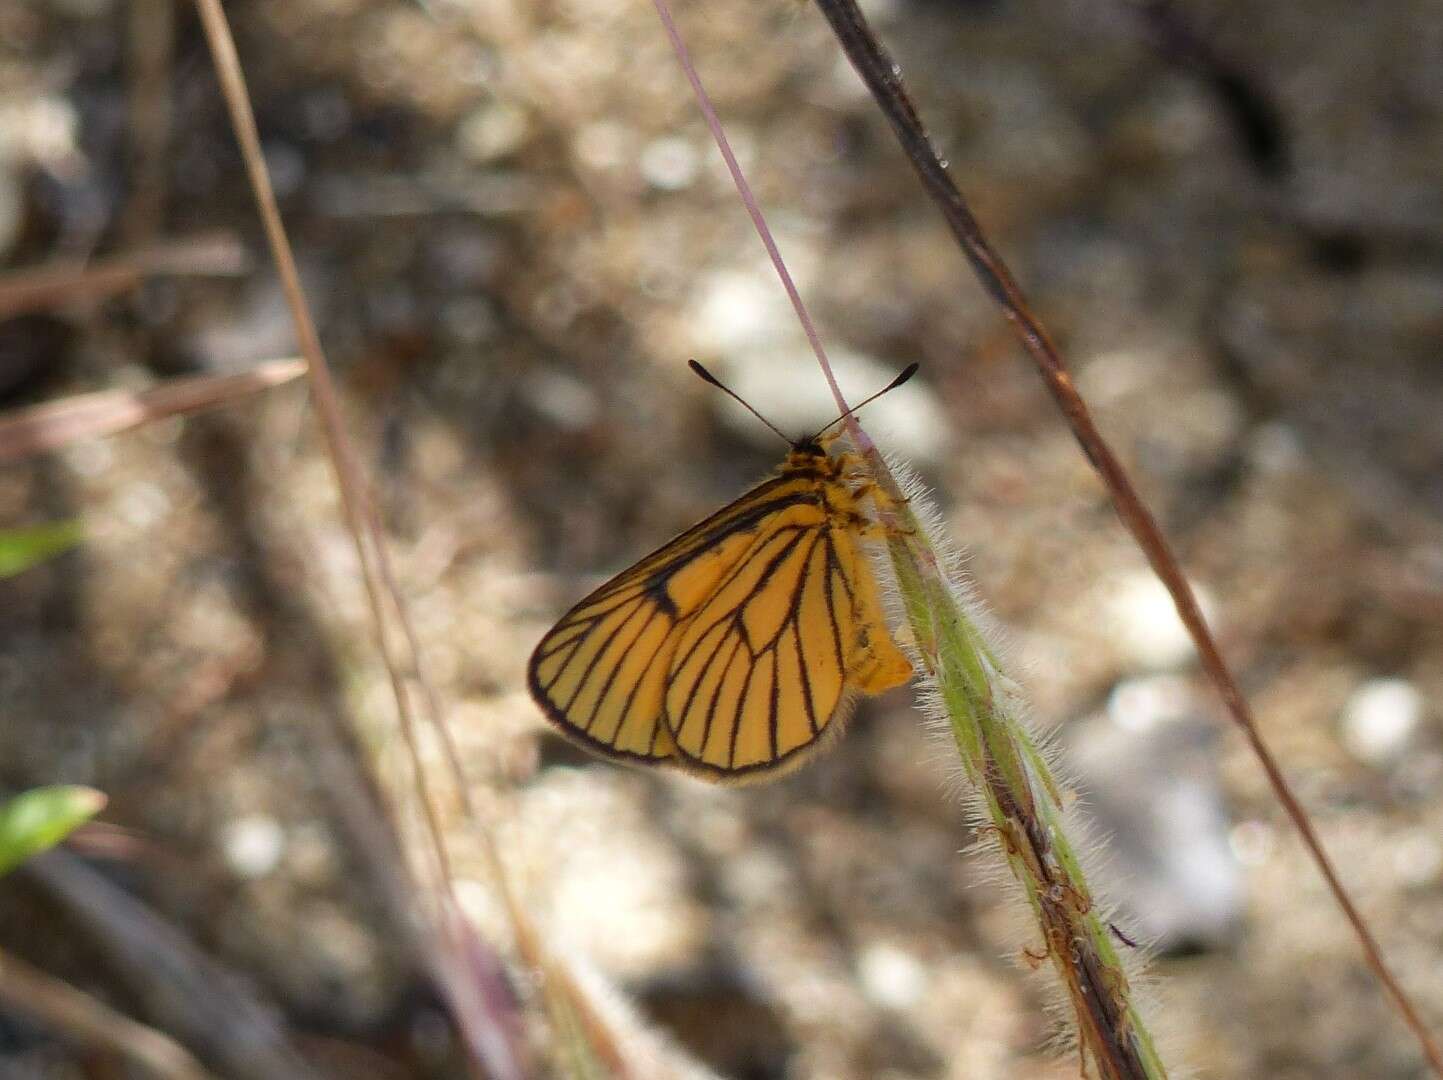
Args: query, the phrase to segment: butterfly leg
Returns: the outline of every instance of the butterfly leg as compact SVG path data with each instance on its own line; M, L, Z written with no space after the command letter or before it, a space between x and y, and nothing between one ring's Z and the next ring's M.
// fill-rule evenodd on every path
M856 524L860 532L869 539L883 539L895 537L909 538L917 536L917 528L892 523L892 524L858 513ZM854 498L858 500L870 495L878 508L884 512L899 505L897 501L888 496L873 481L867 481L863 486L853 491Z
M848 492L855 504L869 497L880 512L884 514L911 503L911 499L905 496L894 497L887 492L868 474L861 470L845 475L844 479L849 483ZM916 529L909 526L881 525L889 535L908 537L916 535ZM869 522L868 525L881 523Z
M895 538L908 538L917 536L917 530L913 527L887 523L861 513L857 512L847 519L851 526L859 536L868 541L884 541Z

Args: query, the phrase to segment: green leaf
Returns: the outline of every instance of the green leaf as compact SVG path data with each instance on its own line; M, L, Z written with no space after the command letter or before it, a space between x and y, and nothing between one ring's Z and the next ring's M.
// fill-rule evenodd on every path
M80 522L71 520L12 529L0 530L0 579L13 576L33 566L68 550L80 541L82 534Z
M15 797L0 807L0 875L7 873L26 859L59 843L73 830L100 811L106 803L106 796L98 790L84 786L58 785L33 789Z

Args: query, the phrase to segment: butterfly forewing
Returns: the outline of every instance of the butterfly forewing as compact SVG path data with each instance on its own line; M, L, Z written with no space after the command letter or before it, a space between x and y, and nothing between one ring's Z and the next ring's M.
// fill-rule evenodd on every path
M584 743L629 757L664 758L671 755L670 740L657 732L654 717L661 701L663 672L653 670L646 651L663 647L674 623L638 588L579 604L540 645L530 663L531 692L551 718Z
M663 689L680 624L714 592L718 582L746 555L758 532L772 517L810 498L811 485L795 476L781 476L762 484L600 587L570 610L543 639L532 656L528 674L532 696L564 734L595 750L629 759L664 760L675 755L671 739L661 720Z
M833 559L832 530L823 508L814 505L807 516L796 514L761 533L749 553L681 633L665 698L665 719L681 755L698 770L728 777L779 767L786 758L818 741L834 718L844 697L844 667L839 624L834 614L829 574Z

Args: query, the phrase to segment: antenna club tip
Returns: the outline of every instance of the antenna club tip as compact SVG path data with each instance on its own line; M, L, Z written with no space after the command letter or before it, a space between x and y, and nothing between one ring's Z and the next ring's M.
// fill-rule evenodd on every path
M906 367L893 381L888 388L889 390L899 387L911 379L920 369L920 362L913 362Z
M699 361L694 358L689 358L687 362L690 369L697 375L709 384L725 390L726 389L715 376L710 373Z

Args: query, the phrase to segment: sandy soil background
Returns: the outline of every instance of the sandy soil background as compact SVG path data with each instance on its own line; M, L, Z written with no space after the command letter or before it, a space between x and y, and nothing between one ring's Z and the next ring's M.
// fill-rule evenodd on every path
M1049 1052L1041 980L1021 967L1012 902L976 862L946 755L900 691L864 705L835 753L780 784L734 792L592 762L548 732L523 689L524 659L554 617L590 587L740 492L779 461L780 444L685 370L697 355L788 431L829 419L820 380L646 3L587 0L256 0L230 5L271 168L434 676L450 706L467 765L528 906L552 946L615 982L649 1021L725 1077L1070 1078L1077 1063ZM961 186L1076 367L1080 384L1195 577L1262 723L1389 956L1437 1029L1443 1022L1443 9L1429 0L1386 5L885 0L869 5ZM1009 659L1112 843L1113 887L1133 927L1161 942L1155 1015L1177 1062L1211 1078L1421 1077L1420 1059L1195 666L1167 606L1003 321L976 285L817 13L798 3L685 4L680 22L853 396L919 360L919 379L869 412L870 431L926 477L984 599L1010 630ZM372 648L359 577L305 394L295 386L209 416L161 425L0 470L0 524L80 517L87 539L65 557L0 584L0 784L8 791L64 779L102 788L125 843L84 863L153 910L275 1010L298 1051L319 1076L457 1076L431 989L378 891L374 847L346 826L330 788L355 750L329 733L347 719L385 762L398 762L386 679ZM295 348L193 12L180 4L167 50L159 0L0 1L0 257L9 271L223 229L252 257L242 274L158 276L123 297L0 321L0 407L189 373L237 369ZM0 880L0 946L164 1029L175 1015L101 918L41 874ZM0 1076L68 1078L129 1075L34 1022L0 1009ZM462 896L499 949L508 948L473 835L452 821Z

